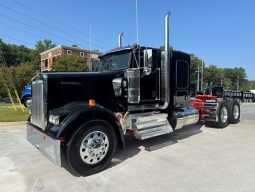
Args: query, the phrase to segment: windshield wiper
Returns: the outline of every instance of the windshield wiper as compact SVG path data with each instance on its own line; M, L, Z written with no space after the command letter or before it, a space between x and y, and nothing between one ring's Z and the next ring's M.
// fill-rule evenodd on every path
M97 69L100 62L101 61L98 61L94 69L93 70L95 73Z
M97 66L96 66L94 71L102 71L100 72L105 71L109 71L110 70L110 66L112 62L112 60L110 59L105 59L104 58L100 59L100 60L97 64Z

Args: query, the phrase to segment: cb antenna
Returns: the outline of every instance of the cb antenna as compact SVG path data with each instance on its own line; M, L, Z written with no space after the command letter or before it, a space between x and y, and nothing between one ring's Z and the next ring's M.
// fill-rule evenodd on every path
M136 34L137 46L139 44L138 33L138 5L137 0L136 1Z
M138 65L140 69L140 53L139 40L138 36L139 32L138 28L139 30L138 25L138 1L136 0L136 38L137 42L138 56Z

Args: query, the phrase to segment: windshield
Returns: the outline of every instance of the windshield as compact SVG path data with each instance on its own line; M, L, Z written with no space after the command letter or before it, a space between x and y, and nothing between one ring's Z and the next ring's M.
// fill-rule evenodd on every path
M95 71L101 72L106 71L111 71L115 70L128 68L130 55L130 51L126 52L114 53L101 57L100 60L94 70Z

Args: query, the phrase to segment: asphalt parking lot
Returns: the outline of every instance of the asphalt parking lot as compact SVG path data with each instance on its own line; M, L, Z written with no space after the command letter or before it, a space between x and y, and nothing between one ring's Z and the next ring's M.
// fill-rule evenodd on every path
M167 135L143 141L136 140L132 138L127 138L126 143L126 152L119 151L115 157L110 167L103 172L87 177L78 177L71 174L66 170L53 164L43 156L30 144L26 140L26 127L25 122L21 123L0 123L0 192L23 191L51 192L60 191L81 191L92 192L96 191L113 192L131 191L144 192L149 192L160 191L167 192L171 191L178 192L187 191L198 192L202 191L211 192L235 191L254 192L255 188L255 104L241 104L242 118L240 124L230 125L224 129L209 128L199 124L178 130L173 135Z

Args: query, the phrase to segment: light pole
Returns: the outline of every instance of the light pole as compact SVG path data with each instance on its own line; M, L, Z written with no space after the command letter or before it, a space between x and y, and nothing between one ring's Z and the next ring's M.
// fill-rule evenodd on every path
M200 68L198 64L197 71L197 92L198 92L200 87L199 84L199 72L200 74L199 68Z
M237 92L239 89L239 77L238 75L237 84Z
M201 91L203 91L203 79L204 65L204 61L202 60L201 73Z
M197 85L196 90L198 91L203 90L203 79L204 65L204 61L201 61L201 67L198 63L197 70L195 71L197 74ZM200 76L200 72L201 74L201 79Z
M223 86L223 74L221 74L221 86Z

